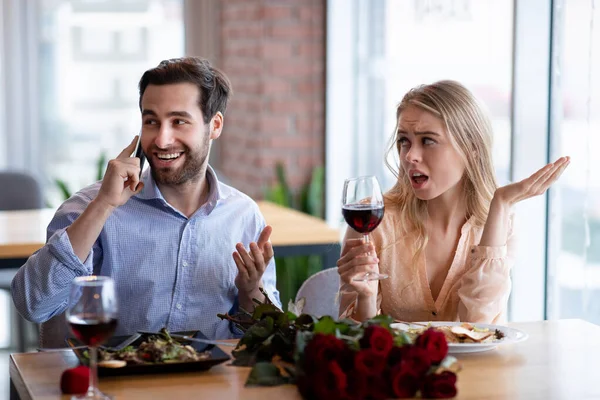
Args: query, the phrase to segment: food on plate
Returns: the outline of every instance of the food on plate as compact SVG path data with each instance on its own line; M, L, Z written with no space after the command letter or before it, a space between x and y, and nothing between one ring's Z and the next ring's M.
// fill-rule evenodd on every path
M128 365L133 365L163 363L173 363L197 361L204 360L210 358L210 352L198 352L183 339L179 341L171 337L167 330L164 327L159 334L150 336L136 348L133 346L128 346L121 350L115 351L99 349L98 354L99 366L111 368L119 368Z
M106 368L121 368L126 366L127 364L128 363L124 360L118 360L115 359L111 360L106 360L98 362L98 366Z
M426 330L431 328L442 332L445 336L449 344L462 343L480 343L495 342L504 338L504 333L497 329L493 330L486 328L479 328L469 323L463 323L460 325L438 325L434 326L430 324L424 325L418 328L410 327L405 331L411 336L417 336Z

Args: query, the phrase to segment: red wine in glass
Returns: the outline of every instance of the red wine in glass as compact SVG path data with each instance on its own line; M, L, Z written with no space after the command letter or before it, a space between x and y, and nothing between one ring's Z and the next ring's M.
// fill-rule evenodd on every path
M90 380L87 392L79 396L73 396L71 400L109 400L113 397L104 394L98 389L97 366L97 347L109 339L113 334L117 326L118 308L114 281L110 277L100 276L82 276L74 279L71 284L68 306L66 312L66 318L74 335L88 346L90 374Z
M117 318L109 318L101 319L94 316L78 315L71 315L69 318L69 324L76 338L88 346L97 346L105 342L113 335L117 325Z
M355 204L351 205L342 206L342 213L345 220L350 227L356 231L363 234L371 232L379 225L383 218L384 214L384 207L376 205L375 206L368 204L364 205L360 204Z
M363 234L365 243L369 243L369 233L376 229L383 219L384 213L384 206L383 195L376 177L374 176L361 176L361 177L346 179L344 183L342 202L342 214L345 220L350 227L357 232ZM367 272L360 278L354 278L355 281L365 281L386 279L389 275L372 272Z

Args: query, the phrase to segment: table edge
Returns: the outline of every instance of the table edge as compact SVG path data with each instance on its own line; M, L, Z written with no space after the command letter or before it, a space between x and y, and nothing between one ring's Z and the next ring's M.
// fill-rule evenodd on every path
M11 394L14 387L14 389L18 395L20 400L32 400L32 396L28 386L24 381L21 372L18 367L14 359L14 354L10 354L9 359L9 376ZM11 400L13 400L12 397L11 395Z

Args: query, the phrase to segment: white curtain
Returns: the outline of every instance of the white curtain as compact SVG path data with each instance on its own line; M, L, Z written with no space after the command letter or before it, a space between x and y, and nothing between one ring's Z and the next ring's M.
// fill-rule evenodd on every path
M39 175L38 148L38 91L37 36L36 1L8 0L0 0L0 25L2 34L0 44L0 80L2 89L0 93L0 169L15 169L29 171L35 175Z

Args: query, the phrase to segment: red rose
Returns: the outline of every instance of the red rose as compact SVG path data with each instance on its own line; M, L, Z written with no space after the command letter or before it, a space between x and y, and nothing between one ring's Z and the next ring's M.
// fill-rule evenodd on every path
M367 396L368 391L367 380L367 376L354 370L348 374L347 379L347 388L346 393L345 400L364 400Z
M395 366L401 362L403 352L402 347L400 347L394 346L390 351L388 354L387 359L387 365L391 367Z
M386 358L382 355L373 349L366 349L364 350L360 350L356 355L354 359L354 366L356 371L362 374L369 375L377 374L381 374L386 366Z
M401 347L401 360L400 364L405 366L403 367L413 371L419 376L424 375L429 369L431 365L431 361L428 353L425 349L412 345L406 345Z
M450 398L455 397L457 393L456 384L457 377L453 372L445 371L439 374L431 374L426 376L423 382L422 389L422 398Z
M389 398L389 392L388 388L389 386L383 376L384 375L379 375L371 374L366 377L367 387L367 394L366 398L373 400L385 400Z
M335 360L339 365L345 373L348 373L354 369L354 362L357 352L346 345L343 349L338 352Z
M416 393L421 385L420 375L410 368L409 364L401 363L392 369L390 373L391 385L391 391L395 398L407 398L414 397Z
M387 356L388 352L392 349L393 345L393 337L389 330L385 328L380 326L373 325L366 328L363 336L360 341L361 348L369 348L383 355L383 356Z
M304 353L305 357L304 361L306 369L313 369L325 365L330 361L336 360L342 355L347 353L347 345L342 341L332 335L316 334L309 342L306 346Z
M80 366L65 370L62 374L60 383L61 391L66 394L81 394L86 393L89 385L90 373L89 367L85 366Z
M428 352L430 359L433 364L438 364L445 358L448 352L448 344L445 335L441 332L432 328L430 328L417 337L415 345L424 349Z
M315 399L321 400L332 400L341 399L345 397L347 386L347 379L346 375L336 361L330 361L327 365L327 367L315 372L312 376L312 382L314 389Z
M312 382L312 378L307 375L303 374L299 374L296 378L296 385L301 396L305 399L309 399L314 398L314 392Z

